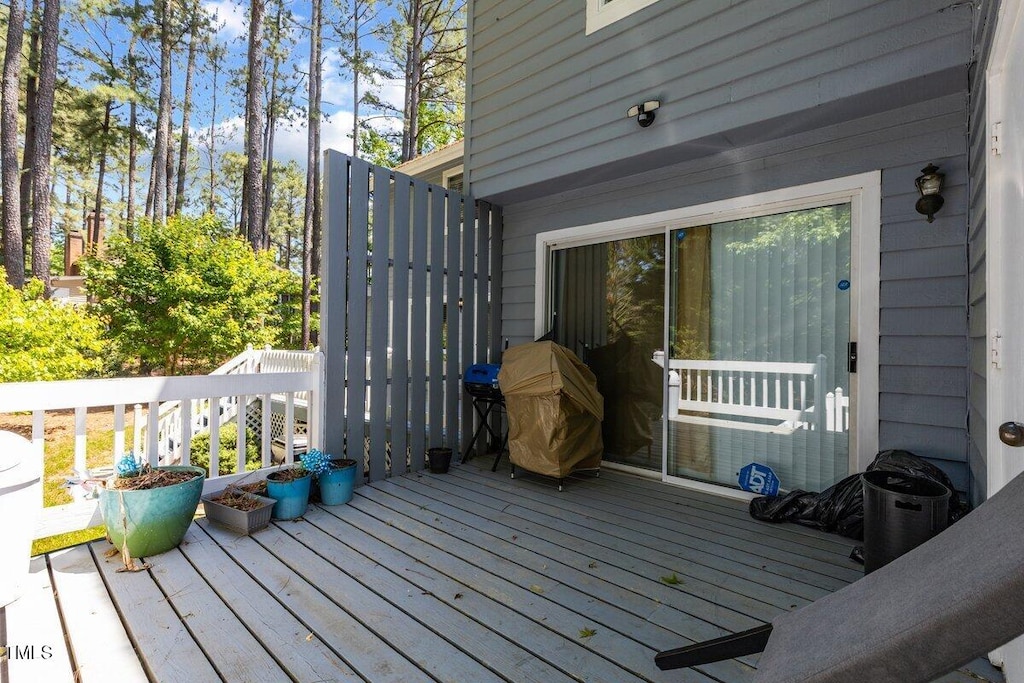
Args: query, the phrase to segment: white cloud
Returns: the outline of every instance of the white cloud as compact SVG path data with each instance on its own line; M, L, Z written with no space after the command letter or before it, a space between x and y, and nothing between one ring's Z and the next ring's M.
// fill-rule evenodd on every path
M247 34L247 8L242 5L231 0L208 0L203 3L203 8L215 18L215 24L219 26L218 38L226 42Z

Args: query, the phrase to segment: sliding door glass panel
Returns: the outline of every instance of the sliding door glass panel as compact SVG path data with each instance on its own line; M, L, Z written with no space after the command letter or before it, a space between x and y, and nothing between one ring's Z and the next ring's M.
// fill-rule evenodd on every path
M552 302L549 337L575 352L594 372L603 398L605 415L602 426L606 460L657 470L662 466L662 430L663 370L652 361L654 351L662 348L664 331L665 235L660 234L559 250L553 253Z
M846 361L850 330L850 205L843 204L670 231L668 385L666 473L725 486L737 486L739 470L751 462L771 466L784 488L820 491L848 474L849 383Z

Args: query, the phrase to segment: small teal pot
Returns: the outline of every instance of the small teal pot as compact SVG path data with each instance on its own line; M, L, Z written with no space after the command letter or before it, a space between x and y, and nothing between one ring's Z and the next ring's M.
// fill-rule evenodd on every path
M357 465L356 461L349 459L334 461L340 464L326 473L318 476L321 503L329 506L345 504L350 501L353 495Z
M175 548L181 543L198 507L205 477L205 469L192 466L167 466L154 468L158 470L194 472L196 476L192 479L175 485L145 490L123 490L103 488L99 490L99 505L108 537L119 550L126 544L131 557L146 557L159 554Z
M312 473L291 481L274 481L275 473L270 473L267 478L268 496L276 500L272 513L272 518L281 520L294 519L302 516L307 510L312 478Z

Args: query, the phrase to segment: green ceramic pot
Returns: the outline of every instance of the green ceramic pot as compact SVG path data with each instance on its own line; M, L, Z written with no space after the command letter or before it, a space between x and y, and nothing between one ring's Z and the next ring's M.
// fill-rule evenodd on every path
M180 544L196 512L202 492L205 475L204 468L192 466L167 466L154 468L158 470L194 472L197 476L191 480L170 486L145 490L122 490L104 488L100 489L99 503L108 536L118 549L122 548L127 536L127 548L132 557L147 557L171 550Z

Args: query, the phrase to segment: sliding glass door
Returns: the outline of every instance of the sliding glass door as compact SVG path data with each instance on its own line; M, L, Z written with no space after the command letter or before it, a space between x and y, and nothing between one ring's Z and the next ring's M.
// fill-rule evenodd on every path
M573 350L591 369L597 378L598 388L604 398L605 416L602 426L606 460L658 471L662 469L662 428L663 370L652 360L655 351L662 348L664 336L665 238L663 233L558 250L553 253L551 292L550 337L556 342Z
M606 461L662 472L663 478L737 489L741 472L750 465L774 470L782 489L821 491L864 465L851 454L851 429L864 417L861 447L877 445L877 302L877 174L866 174L821 184L541 235L538 252L548 287L538 309L538 332L574 351L593 371L606 404L603 431ZM851 382L851 333L855 328L863 337L862 354L868 366ZM866 386L867 401L855 406Z
M740 470L751 462L771 467L785 489L821 490L849 473L849 411L850 387L846 356L850 339L851 212L849 203L670 230L668 337L668 351L664 360L668 382L666 474L721 485L736 487Z

